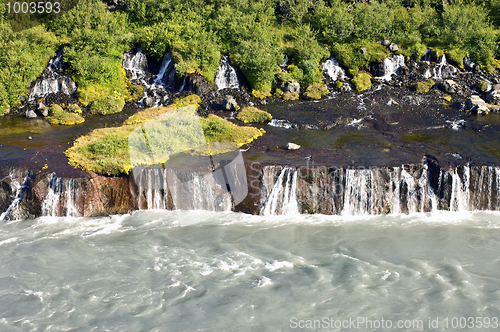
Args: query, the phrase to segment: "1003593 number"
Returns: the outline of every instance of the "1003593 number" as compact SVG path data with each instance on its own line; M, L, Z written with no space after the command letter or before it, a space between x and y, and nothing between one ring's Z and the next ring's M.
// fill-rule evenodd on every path
M61 9L60 2L51 2L46 1L42 2L6 2L6 8L7 14L52 14L56 14L60 13Z

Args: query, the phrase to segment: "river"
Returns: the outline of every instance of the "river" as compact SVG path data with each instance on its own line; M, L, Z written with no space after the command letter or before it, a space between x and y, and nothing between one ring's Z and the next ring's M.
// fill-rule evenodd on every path
M323 215L257 216L231 212L173 211L152 210L97 218L48 217L3 223L0 231L0 331L308 331L314 329L321 331L452 331L461 330L490 331L499 326L500 306L499 252L500 248L500 212L438 212L368 216L327 216ZM460 328L466 323L475 328Z

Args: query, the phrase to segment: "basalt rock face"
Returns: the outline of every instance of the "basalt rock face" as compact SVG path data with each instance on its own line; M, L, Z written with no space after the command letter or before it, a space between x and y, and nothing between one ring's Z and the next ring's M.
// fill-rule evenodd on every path
M443 169L435 159L427 155L421 164L392 167L364 168L351 168L316 166L300 167L285 165L265 165L258 163L246 163L243 168L235 168L223 177L217 176L215 172L186 167L174 171L154 168L145 169L138 178L131 175L127 177L104 177L90 173L85 178L58 178L56 173L35 176L31 173L14 172L0 181L0 193L1 221L45 216L94 216L125 213L140 209L180 209L242 212L265 215L292 215L300 213L316 213L346 215L368 215L373 214L427 212L441 210L462 211L485 210L500 210L500 167L490 166L460 166ZM239 192L235 191L234 180L229 186L227 176L235 177L235 172L243 173L246 183L238 187ZM170 181L173 171L177 182Z

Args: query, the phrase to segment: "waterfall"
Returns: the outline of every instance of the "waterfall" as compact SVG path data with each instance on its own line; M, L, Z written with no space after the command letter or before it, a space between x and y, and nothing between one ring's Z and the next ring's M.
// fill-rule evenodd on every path
M433 69L433 78L441 80L455 75L457 71L457 69L451 65L448 64L446 60L446 56L443 54L440 58L439 56L438 62Z
M14 199L7 209L0 216L0 221L9 220L18 220L22 219L21 212L22 212L20 208L19 204L24 197L24 190L28 188L30 179L32 175L29 171L21 184L18 180L13 172L10 172L9 176L11 180L11 191L14 195L13 194Z
M44 199L42 203L42 216L50 216L54 217L60 215L59 210L59 203L62 192L62 181L58 177L56 173L52 173L51 177L48 184L48 192Z
M404 213L427 212L446 210L461 212L475 210L500 210L500 167L486 166L475 167L467 166L460 166L447 171L438 167L429 168L426 160L423 165L416 165L387 168L355 169L300 168L273 166L263 168L261 205L260 214L267 215L289 214L298 211L311 210L315 212L330 213L342 215L367 215L385 213Z
M79 190L76 188L77 180L72 178L67 181L66 189L64 191L64 195L66 199L65 202L65 216L72 217L79 217L80 215L79 211L75 205L76 198L78 198Z
M392 75L394 75L398 74L401 69L405 66L404 56L402 55L392 55L390 56L384 60L384 75L380 77L377 77L378 79L388 81L392 80Z
M216 74L215 81L216 87L217 85L218 90L227 89L225 88L234 89L239 89L240 85L235 69L230 65L229 56L223 55L220 62L220 65Z
M264 181L263 185L267 188L271 188L260 211L260 215L293 215L299 213L298 205L296 196L297 186L297 171L290 167L285 167L280 170L279 174L277 174L279 167L272 167L272 173L275 179L271 179L268 177Z
M226 187L219 185L214 177L213 173L199 173L180 170L171 168L148 167L142 169L138 174L136 180L139 192L138 204L140 209L167 209L171 208L179 210L231 211L233 204L231 194Z
M168 92L175 90L176 71L173 60L171 58L171 53L169 52L164 55L158 74L149 79L148 78L149 70L148 61L146 55L143 53L141 47L135 53L131 52L124 54L122 64L130 78L130 81L135 84L144 86L144 91L143 98L138 101L138 103L148 107L157 107L164 103L168 100ZM182 91L184 87L186 78L184 78L184 83L178 92Z
M344 80L346 76L344 71L340 66L337 60L333 57L331 57L331 58L322 63L322 66L323 70L328 76L331 80L331 82L335 82L338 79Z
M37 98L44 97L49 94L54 93L62 93L71 96L75 96L77 89L76 83L71 78L60 73L61 70L64 64L63 59L64 49L62 49L58 52L57 56L50 60L47 66L39 79L35 82L28 99L34 102Z

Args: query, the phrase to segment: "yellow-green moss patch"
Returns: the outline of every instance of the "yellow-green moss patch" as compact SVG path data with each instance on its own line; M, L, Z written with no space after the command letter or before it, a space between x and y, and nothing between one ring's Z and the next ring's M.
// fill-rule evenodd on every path
M118 113L122 111L125 104L125 100L118 96L109 96L101 98L94 101L90 104L90 112L93 114L106 115Z
M258 108L251 106L247 106L249 107L245 107L237 114L236 119L244 122L245 123L260 123L272 120L272 115L267 112L258 109Z
M435 82L431 79L424 81L420 81L413 84L412 87L416 92L423 93L427 93L435 84Z
M264 131L254 127L238 126L226 120L211 114L206 118L198 117L195 112L197 105L193 104L178 108L174 105L182 105L188 101L184 100L167 107L161 107L140 112L125 121L121 127L97 129L90 133L77 139L72 147L65 152L71 165L101 174L112 175L123 173L129 173L133 166L142 165L151 165L164 163L173 155L180 153L203 155L213 155L233 151L239 147L250 142L263 135ZM200 100L195 97L190 97L191 101Z
M49 116L47 119L48 122L53 125L67 125L69 126L83 123L86 120L78 114L64 110L60 105L54 104L49 107Z
M314 100L318 100L327 95L328 95L328 90L324 84L319 83L316 83L309 85L303 95L310 99Z
M352 81L357 92L361 92L366 90L371 87L371 75L366 72L361 72L353 78Z
M147 109L139 112L133 115L124 121L124 125L128 125L142 123L149 121L162 114L167 113L174 110L178 108L184 107L189 105L190 109L195 110L198 108L198 104L201 103L201 98L197 95L190 95L184 98L175 100L172 105L166 106L162 106L154 108Z

